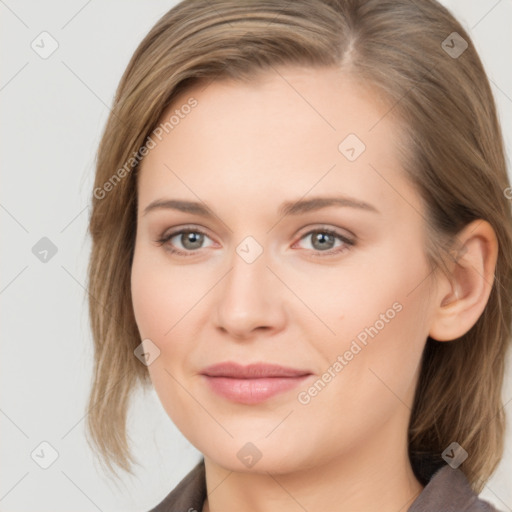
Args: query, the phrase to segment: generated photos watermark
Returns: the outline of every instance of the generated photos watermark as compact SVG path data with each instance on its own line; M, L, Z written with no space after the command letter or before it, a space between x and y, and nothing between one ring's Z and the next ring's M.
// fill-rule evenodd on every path
M349 348L342 355L338 355L336 359L314 383L309 388L298 393L297 398L300 404L305 405L309 404L313 398L317 396L354 358L358 354L367 346L369 339L375 338L385 327L403 308L402 303L396 302L391 307L387 309L385 313L381 313L378 319L369 327L367 327L357 334L357 335L352 341Z
M133 152L132 156L128 158L124 165L120 168L100 187L96 187L93 192L94 197L100 200L106 197L107 194L114 189L117 184L132 171L149 152L157 146L158 142L162 141L164 133L167 134L171 132L199 103L195 98L191 97L188 101L179 108L175 109L173 113L168 120L158 125L147 138L145 144L139 148L138 152Z

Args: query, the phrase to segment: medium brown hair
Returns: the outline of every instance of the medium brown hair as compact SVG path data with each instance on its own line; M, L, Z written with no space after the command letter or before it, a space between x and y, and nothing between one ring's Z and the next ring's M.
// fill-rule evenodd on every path
M130 278L137 223L137 170L142 158L141 151L161 117L177 95L198 82L226 78L250 82L260 72L270 71L280 65L337 66L371 87L389 103L389 113L405 125L406 141L402 146L403 168L423 198L428 218L429 241L425 251L433 265L441 268L461 229L476 218L488 221L496 232L499 250L494 282L486 308L474 326L458 340L443 343L427 338L409 429L409 452L413 469L423 484L429 479L424 461L441 461L441 452L455 440L470 454L461 468L478 493L495 469L503 453L505 421L501 397L506 352L510 344L512 305L512 206L503 193L509 187L501 132L489 83L480 60L466 31L443 6L433 0L301 0L286 2L275 0L184 0L164 15L144 38L131 59L117 89L112 109L99 147L89 229L93 241L88 273L90 319L94 343L94 372L88 406L87 430L106 467L115 473L114 464L131 473L132 456L126 434L126 419L130 397L137 384L150 385L147 369L134 355L134 350L141 342L133 311ZM460 48L461 39L469 45L459 56L446 50L455 46L453 36Z

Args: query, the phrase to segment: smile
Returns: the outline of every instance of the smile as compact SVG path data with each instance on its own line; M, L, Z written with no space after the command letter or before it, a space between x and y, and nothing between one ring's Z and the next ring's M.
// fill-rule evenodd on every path
M290 390L301 384L311 375L310 371L283 367L278 365L260 364L255 364L247 366L242 366L235 363L222 363L203 370L202 375L210 389L219 395L231 401L246 404L255 404L260 403L276 395Z

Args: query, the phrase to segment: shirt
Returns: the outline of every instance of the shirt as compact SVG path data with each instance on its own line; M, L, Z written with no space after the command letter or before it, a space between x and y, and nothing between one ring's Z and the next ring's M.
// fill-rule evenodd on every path
M467 479L461 469L452 469L449 465L445 465L435 471L423 490L406 512L500 512L486 501L479 499L471 488ZM201 512L207 491L206 485L204 459L202 459L155 508L148 512Z

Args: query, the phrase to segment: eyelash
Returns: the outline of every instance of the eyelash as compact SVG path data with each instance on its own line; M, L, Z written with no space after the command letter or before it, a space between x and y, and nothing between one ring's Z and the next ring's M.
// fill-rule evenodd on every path
M307 232L300 237L299 241L310 235L317 233L321 233L331 235L341 241L345 245L334 249L323 251L315 251L313 255L321 257L334 255L351 250L355 243L354 241L329 228L317 228ZM208 237L208 234L204 231L198 228L185 228L170 233L166 235L163 235L156 240L157 245L160 246L164 245L177 235L188 233L198 233ZM197 250L183 251L175 248L169 245L170 246L166 250L173 254L186 257L195 255L198 251Z

